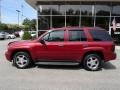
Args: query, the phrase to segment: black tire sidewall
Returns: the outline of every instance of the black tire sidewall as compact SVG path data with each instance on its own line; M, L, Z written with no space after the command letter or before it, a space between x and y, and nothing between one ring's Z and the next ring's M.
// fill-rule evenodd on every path
M84 68L89 71L98 71L102 68L101 67L102 60L100 56L96 54L88 54L90 55L86 55L84 59L83 64ZM98 67L94 70L90 69L87 65L87 61L89 57L91 57L92 56L98 58L99 63Z
M31 62L31 59L28 53L24 52L17 52L13 57L13 65L20 69L24 69L28 68ZM16 57L19 55L25 55L28 59L28 60L27 64L23 67L19 67L16 63Z

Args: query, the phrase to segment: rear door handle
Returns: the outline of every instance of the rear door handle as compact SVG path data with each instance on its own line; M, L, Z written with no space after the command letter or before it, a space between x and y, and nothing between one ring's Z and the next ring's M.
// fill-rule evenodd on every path
M82 46L84 47L89 47L89 45L87 44L85 45Z

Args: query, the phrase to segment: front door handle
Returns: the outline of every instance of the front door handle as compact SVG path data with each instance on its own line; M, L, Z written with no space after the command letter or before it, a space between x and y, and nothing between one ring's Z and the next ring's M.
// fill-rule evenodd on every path
M61 44L57 46L62 47L65 45Z

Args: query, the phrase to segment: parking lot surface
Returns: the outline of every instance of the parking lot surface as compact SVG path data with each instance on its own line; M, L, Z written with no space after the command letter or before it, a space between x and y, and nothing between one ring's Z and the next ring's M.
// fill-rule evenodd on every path
M120 84L120 50L116 50L117 54L117 59L114 61L108 62L103 65L103 69L99 71L93 72L87 71L85 70L81 67L76 65L66 66L61 65L57 66L53 65L44 65L40 64L28 69L23 69L21 70L16 68L12 66L10 62L7 61L4 54L7 49L7 44L12 41L20 40L21 39L17 39L13 40L0 40L0 90L119 90Z

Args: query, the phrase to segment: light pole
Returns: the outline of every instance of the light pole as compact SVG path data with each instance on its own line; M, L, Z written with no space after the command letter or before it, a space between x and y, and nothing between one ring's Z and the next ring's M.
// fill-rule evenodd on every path
M21 21L23 21L23 15L24 17L23 13L24 5L22 3L21 8L21 15L22 13L21 17Z
M19 16L20 10L16 10L18 14L18 27L19 25Z
M2 5L1 7L1 1L3 0L0 0L0 24L2 21L1 10Z

